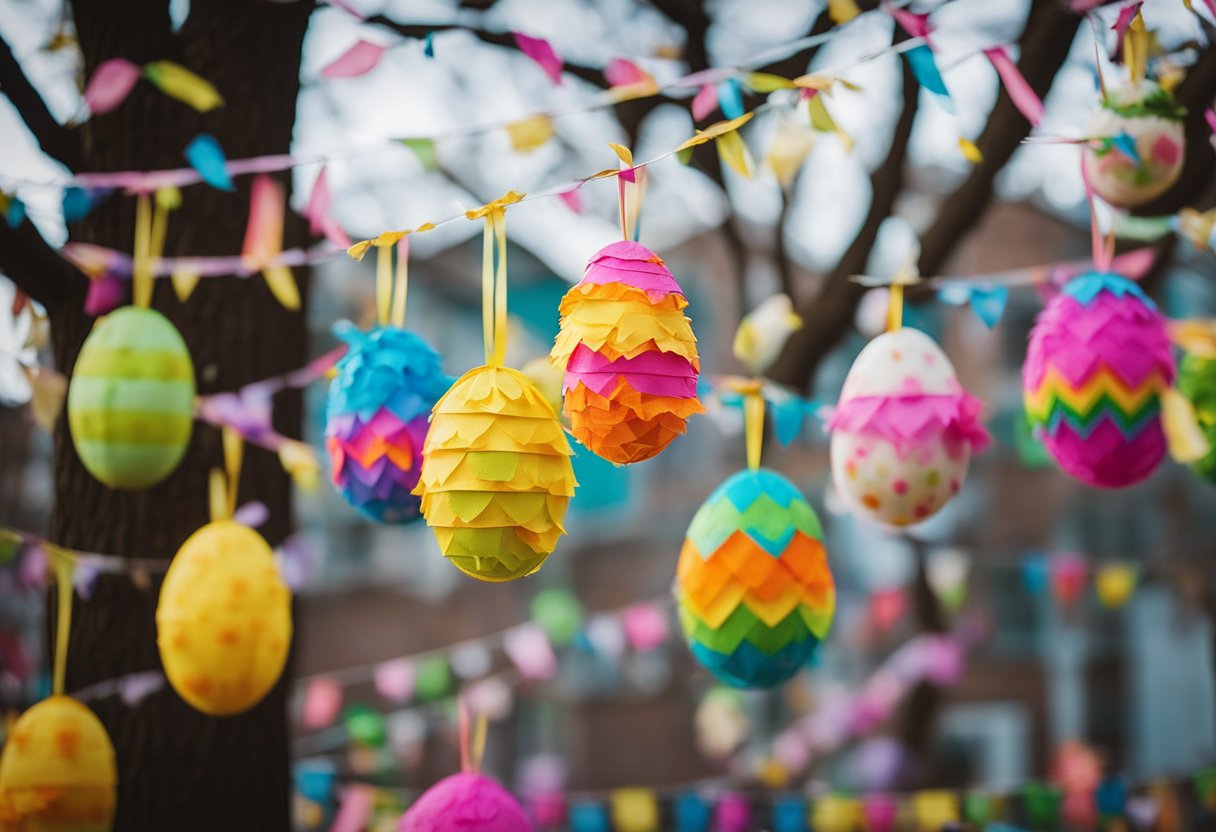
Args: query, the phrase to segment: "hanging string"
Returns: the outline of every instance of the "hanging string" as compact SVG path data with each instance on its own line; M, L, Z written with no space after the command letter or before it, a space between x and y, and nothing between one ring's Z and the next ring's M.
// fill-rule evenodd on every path
M212 522L229 519L235 514L240 474L243 458L243 440L238 432L228 426L222 430L222 440L224 467L212 469L210 473L209 486L210 511Z
M1099 272L1110 272L1114 251L1114 233L1113 228L1108 243L1101 231L1097 211L1097 199L1086 167L1083 162L1081 166L1082 177L1090 210L1091 228L1091 251L1094 267Z
M401 238L397 245L397 268L392 297L391 323L398 328L403 328L406 316L408 280L409 236L407 235Z
M54 659L52 693L57 697L65 694L66 666L73 598L75 559L67 553L55 547L48 547L47 552L54 572L57 590L56 643Z
M465 697L461 696L458 701L458 739L462 773L473 774L479 773L483 761L488 729L487 715L479 711L471 714L471 709Z
M507 289L505 211L506 207L522 200L524 195L511 191L506 195L477 209L466 211L466 217L471 220L484 219L482 291L483 297L483 337L487 366L502 366L505 360L507 313Z
M639 242L641 226L640 214L648 180L647 172L649 168L644 167L635 169L636 185L634 192L635 196L633 214L633 231L630 238L635 242Z
M152 240L151 200L147 192L142 192L137 195L132 271L132 288L134 305L145 308L150 306L153 287L153 269L151 252Z

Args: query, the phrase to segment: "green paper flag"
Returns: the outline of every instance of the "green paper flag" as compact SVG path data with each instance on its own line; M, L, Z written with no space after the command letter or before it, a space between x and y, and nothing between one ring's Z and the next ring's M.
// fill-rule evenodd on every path
M1022 795L1024 819L1035 829L1054 829L1058 823L1061 811L1062 797L1060 790L1050 785L1038 783L1028 783L1023 789Z
M560 588L552 588L543 591L536 596L531 605L531 614L533 619L547 634L554 644L560 646L570 643L577 635L582 623L583 611L579 602L568 590Z
M343 723L350 738L355 742L366 747L377 748L383 746L387 736L385 724L382 715L366 705L356 704L345 709L343 715Z
M451 674L447 660L442 656L433 656L419 660L416 664L415 696L418 701L423 702L431 701L439 698L449 691L451 684Z
M434 142L431 138L405 138L400 140L402 144L413 152L417 157L427 172L434 171L439 167L437 154Z

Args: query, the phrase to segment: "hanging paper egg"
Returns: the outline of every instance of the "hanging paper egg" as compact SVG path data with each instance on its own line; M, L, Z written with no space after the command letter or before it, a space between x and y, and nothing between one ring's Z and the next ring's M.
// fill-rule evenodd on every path
M114 748L102 724L88 707L66 696L53 696L35 705L24 713L11 728L0 759L0 829L27 832L108 832L112 826L116 803L117 774Z
M859 354L845 380L838 406L829 421L831 465L835 489L854 513L885 525L901 527L921 522L938 512L960 489L966 475L971 453L985 448L990 438L979 421L980 402L961 388L949 359L929 336L918 330L905 327L876 336Z
M144 489L161 482L177 467L188 447L192 431L196 389L193 365L187 346L175 327L159 311L128 305L99 319L81 348L67 391L67 416L74 445L83 465L94 477L113 489Z
M1029 420L1062 470L1088 485L1113 488L1130 485L1147 477L1162 460L1167 446L1161 422L1161 395L1171 384L1176 370L1163 318L1154 304L1134 282L1116 274L1092 272L1071 280L1044 308L1030 334L1029 348L1022 373L1025 406Z
M1177 384L1178 391L1189 401L1194 409L1197 423L1212 450L1206 455L1190 466L1195 473L1212 483L1216 483L1216 359L1205 358L1192 354L1186 354L1179 365Z
M775 472L761 469L737 472L716 489L697 512L690 525L679 558L675 593L682 625L694 657L720 680L737 687L771 687L786 681L810 660L829 631L835 608L835 592L817 515L792 483Z
M347 323L335 328L335 334L349 344L349 349L337 365L337 374L330 386L327 404L325 433L334 484L350 504L372 520L388 523L405 523L420 517L420 499L410 493L417 483L431 408L453 380L442 372L439 357L418 335L395 326L380 326L366 333Z
M646 460L660 453L675 437L684 433L686 418L704 410L696 395L699 361L690 322L683 312L688 302L660 257L637 242L619 241L604 247L591 258L582 279L566 294L560 306L561 328L550 357L564 372L565 405L575 437L596 454L618 465Z
M399 832L498 832L532 832L534 826L514 796L493 779L484 775L471 773L459 773L441 780L421 795L400 819Z
M1083 148L1084 171L1093 189L1102 199L1115 206L1126 208L1142 205L1161 195L1177 181L1182 169L1185 152L1184 119L1187 111L1170 93L1148 79L1136 84L1110 89L1086 126L1084 135L1092 140Z
M291 593L280 577L271 549L259 533L232 520L219 520L202 527L186 540L171 563L162 585L156 613L158 647L167 678L179 695L197 710L216 716L241 713L259 702L275 684L283 669L292 638Z
M465 373L436 404L424 448L420 480L414 493L421 496L421 509L445 556L462 572L485 581L500 582L521 578L538 570L564 532L562 523L576 484L570 460L571 449L553 408L530 380L517 370L499 366L483 366Z

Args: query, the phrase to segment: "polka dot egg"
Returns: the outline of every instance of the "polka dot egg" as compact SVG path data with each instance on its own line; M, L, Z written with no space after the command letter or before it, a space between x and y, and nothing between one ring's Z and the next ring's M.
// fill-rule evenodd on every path
M230 715L246 710L261 700L275 684L285 664L292 633L289 591L280 576L270 547L258 533L231 520L213 522L195 532L180 548L166 575L157 608L158 647L167 678L179 695L196 709L211 715Z
M114 748L102 724L88 707L69 697L53 696L33 706L18 719L9 732L0 761L0 829L27 832L108 832L112 826L116 803L117 774Z
M936 514L960 489L965 478L972 450L987 444L988 436L978 421L979 402L961 388L949 359L929 336L915 329L904 328L878 336L862 350L846 377L839 404L829 423L831 463L836 490L854 513L887 526L901 527L918 523Z

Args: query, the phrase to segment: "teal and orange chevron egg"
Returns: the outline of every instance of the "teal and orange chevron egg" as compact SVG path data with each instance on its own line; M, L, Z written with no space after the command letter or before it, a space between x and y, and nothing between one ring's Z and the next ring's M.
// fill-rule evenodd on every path
M170 321L154 309L126 306L99 318L82 346L70 380L67 397L67 413L73 444L85 468L108 487L119 489L147 489L171 475L185 454L192 435L196 391L194 368L186 343Z
M822 529L816 513L794 485L776 472L763 469L740 471L714 491L693 517L680 554L675 591L681 623L693 656L719 680L737 687L773 687L788 680L815 655L819 645L827 635L835 612L835 588L823 542Z

